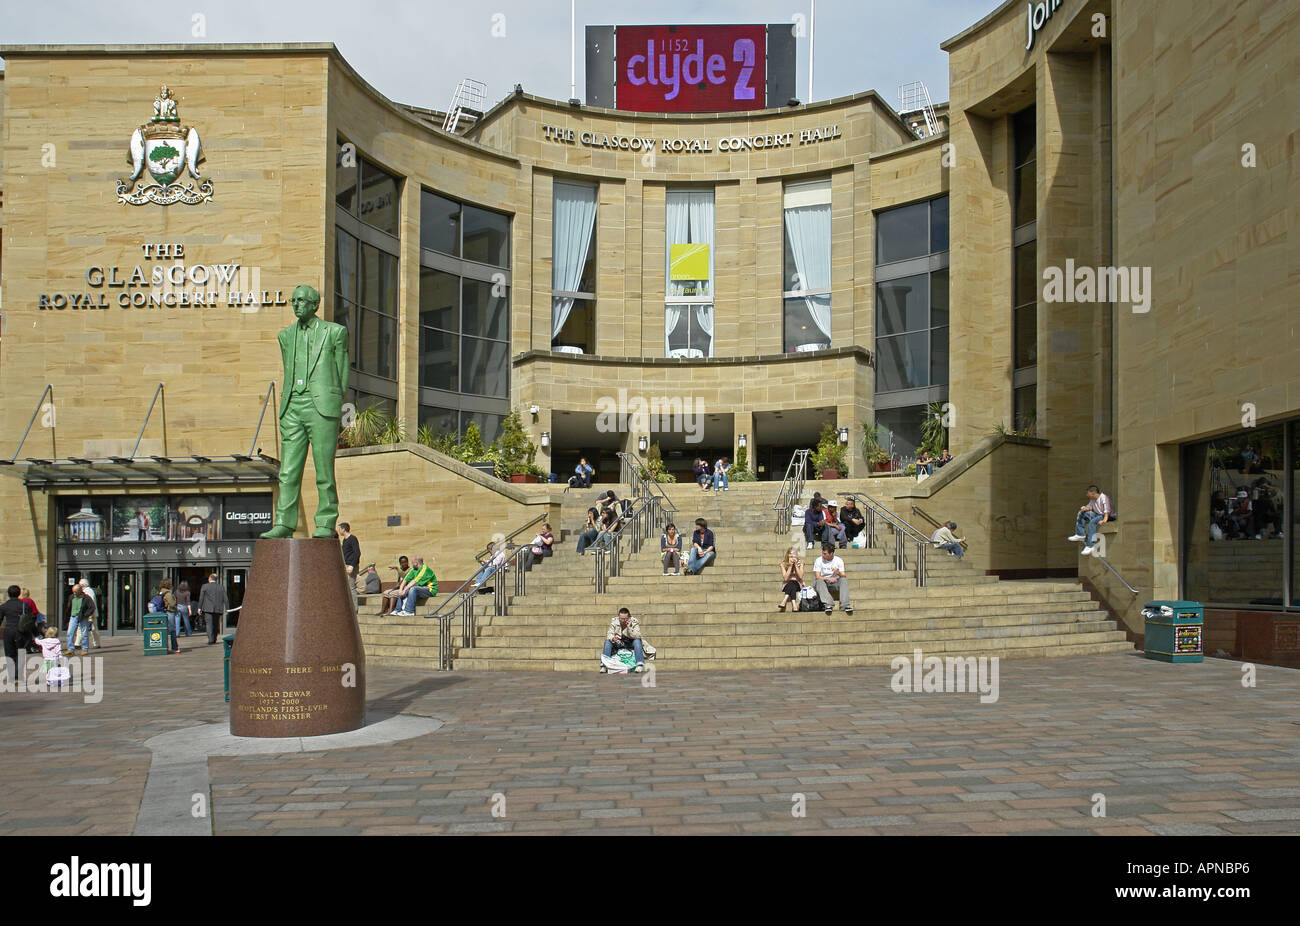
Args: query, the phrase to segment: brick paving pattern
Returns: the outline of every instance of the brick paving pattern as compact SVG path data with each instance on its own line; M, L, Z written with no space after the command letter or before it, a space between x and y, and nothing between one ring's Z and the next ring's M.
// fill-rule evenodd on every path
M369 684L371 714L406 713L440 718L447 724L433 734L388 745L280 756L222 756L209 758L216 834L554 833L635 834L1267 834L1300 832L1300 672L1259 666L1257 688L1242 687L1240 663L1217 660L1175 667L1126 653L1067 660L1002 661L999 702L981 705L977 694L893 693L888 667L739 673L657 672L653 689L637 678L581 673L440 673L372 667ZM128 834L134 825L152 754L141 744L154 734L228 718L221 692L221 647L197 643L178 656L143 657L135 638L116 638L104 653L105 695L93 705L72 694L0 694L5 723L0 834ZM1093 816L1095 794L1104 795L1106 816ZM794 817L796 794L804 797L805 816Z

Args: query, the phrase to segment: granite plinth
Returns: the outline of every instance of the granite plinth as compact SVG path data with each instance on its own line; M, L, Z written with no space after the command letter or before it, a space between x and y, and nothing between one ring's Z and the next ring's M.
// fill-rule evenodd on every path
M363 726L365 714L365 663L361 637L338 542L330 538L289 538L257 540L230 661L230 728L233 735L256 737L299 737L347 732Z

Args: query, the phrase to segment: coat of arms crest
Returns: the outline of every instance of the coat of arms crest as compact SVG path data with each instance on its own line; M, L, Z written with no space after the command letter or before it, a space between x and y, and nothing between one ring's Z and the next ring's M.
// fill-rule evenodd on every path
M139 205L151 202L166 206L175 203L195 204L212 201L213 185L210 179L201 177L197 165L204 160L198 133L195 128L181 126L177 112L176 101L165 84L155 100L153 119L134 130L129 140L128 160L132 167L131 177L118 180L117 191L119 203ZM136 184L146 168L155 182L145 184L137 189ZM176 182L187 170L196 183Z

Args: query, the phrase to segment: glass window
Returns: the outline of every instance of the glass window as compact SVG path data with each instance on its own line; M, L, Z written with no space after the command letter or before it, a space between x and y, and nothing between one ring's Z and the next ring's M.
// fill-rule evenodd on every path
M1017 369L1035 365L1037 354L1037 298L1036 241L1031 241L1015 248L1015 290L1014 299L1016 306L1014 313L1014 365Z
M475 412L461 412L461 431L462 437L471 422L478 425L484 444L489 444L495 441L500 435L503 415Z
M1014 430L1027 430L1032 437L1036 431L1036 385L1032 384L1015 389L1013 394L1014 406Z
M357 250L358 244L357 239L345 231L336 228L336 258L335 293L354 302L357 297Z
M929 361L928 355L930 331L924 330L919 332L877 339L877 391L888 391L921 387L928 385Z
M360 289L359 302L364 307L377 310L381 309L382 304L381 293L382 289L380 251L372 245L362 243L360 247L361 261Z
M421 405L419 409L419 428L427 428L435 438L444 434L459 434L458 423L459 412L455 409L428 405Z
M377 409L382 413L389 416L396 417L396 400L386 397L363 392L349 388L346 401L352 403L358 412L371 408Z
M665 254L668 297L701 302L711 301L714 266L714 194L711 190L668 191L666 195L666 243ZM693 250L684 254L679 247L676 266L674 266L673 245L703 245L703 250Z
M929 385L944 385L949 382L948 369L949 328L945 326L931 328L930 375Z
M455 392L459 390L459 336L433 328L422 327L420 333L420 383L422 387L438 389Z
M669 304L666 314L666 356L678 358L703 358L712 356L713 305L703 304Z
M949 272L946 268L930 274L930 301L931 309L930 322L932 326L948 325L949 293Z
M336 205L351 214L356 215L357 183L358 166L354 147L339 139L336 151Z
M822 349L828 349L831 345L829 333L822 330L822 326L829 328L830 295L812 295L805 297L788 298L784 300L784 340L786 352L801 352Z
M1014 309L1014 324L1015 352L1014 363L1016 370L1036 365L1037 345L1036 305L1032 304Z
M888 335L928 328L930 324L929 299L929 274L921 274L877 284L877 334Z
M949 199L947 195L931 200L931 252L935 253L949 250Z
M892 454L902 462L915 458L917 449L921 442L921 423L926 412L925 406L915 405L906 407L878 410L875 415L877 436L883 449L890 453L892 441Z
M421 247L456 257L460 257L460 204L456 202L426 190L422 190L421 201Z
M501 342L463 336L461 345L462 367L462 392L487 396L504 397L508 396L508 344Z
M358 359L355 344L356 329L359 323L357 306L353 303L340 297L336 297L334 311L334 321L348 329L348 343L350 363L353 368L357 367Z
M389 379L396 379L396 364L397 320L373 311L362 309L359 313L360 319L359 344L358 349L359 355L357 367L361 372Z
M462 207L463 223L463 256L467 259L500 267L507 267L509 263L509 216L468 205Z
M1035 220L1036 216L1036 121L1034 108L1030 107L1013 116L1014 151L1013 155L1014 179L1014 211L1013 226L1020 226Z
M464 279L463 284L463 332L499 340L507 340L509 327L509 291L507 286L483 281Z
M362 157L361 162L361 184L356 216L363 221L395 237L399 235L398 212L398 191L400 183L398 178Z
M595 353L594 324L594 297L596 285L596 254L595 239L597 200L596 185L556 182L553 187L552 262L552 347Z
M420 324L450 331L459 331L458 276L439 270L422 267L420 273Z
M1238 432L1213 441L1190 445L1184 452L1185 594L1194 601L1273 607L1283 606L1283 566L1286 554L1284 428L1279 425Z
M587 354L595 353L595 304L593 300L573 298L569 311L560 330L552 339L552 348Z
M876 213L876 264L883 264L929 254L930 238L929 204L922 202Z

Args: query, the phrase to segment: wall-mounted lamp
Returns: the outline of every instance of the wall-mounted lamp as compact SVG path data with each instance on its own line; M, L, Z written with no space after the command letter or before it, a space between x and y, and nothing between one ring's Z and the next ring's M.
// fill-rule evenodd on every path
M531 404L529 410L530 414L535 417L540 413L540 407L536 404Z
M747 435L743 433L739 435L738 442L738 446L743 448L747 446Z
M638 438L638 450L643 453L648 449L648 439L644 434Z
M550 443L550 436L549 431L542 431L540 439L540 445L543 449L549 447Z
M847 427L841 427L839 430L839 439L841 443L847 444L849 440L849 431Z

